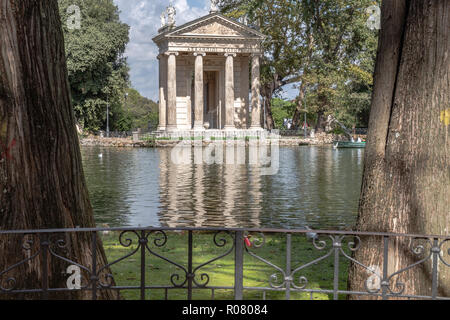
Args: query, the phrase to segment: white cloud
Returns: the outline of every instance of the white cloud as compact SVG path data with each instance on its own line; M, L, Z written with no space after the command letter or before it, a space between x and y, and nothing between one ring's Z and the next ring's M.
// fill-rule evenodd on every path
M158 100L158 63L157 59L158 49L151 39L156 35L160 25L160 15L168 5L170 1L140 0L114 0L115 4L119 6L121 20L130 26L130 40L125 53L128 58L132 85L143 95L156 101ZM178 26L208 14L209 6L209 0L198 1L192 0L174 0L173 3L177 11L176 20Z

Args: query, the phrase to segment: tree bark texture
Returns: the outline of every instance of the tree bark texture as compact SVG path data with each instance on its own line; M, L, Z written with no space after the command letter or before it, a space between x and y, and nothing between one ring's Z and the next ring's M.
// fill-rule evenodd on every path
M448 116L450 106L449 102L450 2L445 0L384 0L382 6L382 25L375 72L375 85L373 93L367 145L365 153L365 164L357 227L361 231L448 235L450 227L450 146ZM419 239L412 241L399 237L394 237L389 241L388 262L388 276L418 261L431 251L430 243ZM399 274L391 279L388 292L421 295L431 295L431 262L427 261ZM361 246L354 254L354 258L367 266L376 267L383 271L383 238L362 238ZM371 273L354 263L350 266L349 290L366 291L364 285ZM438 293L442 296L450 296L450 269L441 263L439 268ZM449 243L445 243L441 251L448 261ZM420 244L424 246L423 253L416 250Z
M94 227L93 214L83 173L79 143L71 103L65 56L63 34L56 0L37 1L33 0L0 0L0 140L2 148L0 162L0 228L4 230L22 230L54 228ZM59 254L91 269L92 264L91 233L66 234L49 236L49 247ZM0 236L0 272L38 251L40 239L36 236L15 236ZM42 268L43 254L39 255L0 277L0 286L7 289L14 286L13 281L7 278L15 278L15 289L29 289L42 288L43 274ZM64 274L69 263L49 254L48 259L48 284L50 288L65 288L68 275ZM50 295L49 298L90 298L90 292ZM106 259L100 240L96 248L98 268L106 264ZM100 291L98 298L118 298L114 291ZM6 297L35 298L34 295L14 296ZM59 238L65 242L56 242ZM26 240L33 240L32 245Z

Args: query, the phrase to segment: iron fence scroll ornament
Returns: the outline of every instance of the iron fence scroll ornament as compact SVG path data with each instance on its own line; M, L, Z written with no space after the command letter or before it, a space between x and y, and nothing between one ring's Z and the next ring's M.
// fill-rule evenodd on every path
M329 231L313 231L317 236L307 237L309 230L256 229L194 228L102 228L80 229L67 229L15 231L0 230L0 236L13 236L14 241L20 241L21 252L18 256L18 262L0 269L0 294L11 294L33 292L41 293L43 299L47 299L49 292L67 291L72 288L49 288L48 282L42 281L42 288L17 288L17 283L23 283L22 279L18 279L17 268L39 257L43 275L48 275L48 263L50 258L62 261L81 270L82 285L72 290L92 290L92 299L96 299L98 290L116 289L141 290L141 299L145 299L146 290L163 289L167 300L169 289L187 289L188 299L192 299L192 289L210 290L213 299L215 290L235 290L235 299L242 299L244 290L261 290L265 299L267 291L284 291L288 300L291 292L308 292L312 300L313 293L331 294L335 300L341 295L377 296L386 299L393 297L423 298L445 300L450 298L438 296L438 277L441 270L450 266L450 236L413 235L361 232ZM428 296L404 295L406 286L403 275L410 270L426 264L431 266L432 286L432 294ZM118 232L118 244L123 248L130 249L124 255L102 266L97 266L96 256L97 232ZM139 286L119 286L109 270L122 261L127 261L140 252L141 270L141 282ZM369 278L364 284L364 292L345 291L339 288L339 271L342 264L341 260L351 262L368 272ZM235 286L211 286L211 275L204 269L214 263L229 256L235 251ZM363 242L363 236L378 237L384 242L382 268L367 265L355 259L353 253L360 249ZM328 258L333 259L333 289L311 288L304 271ZM272 270L267 280L267 286L257 287L244 287L244 255L257 259ZM160 249L167 248L169 232L179 230L188 231L188 261L176 261L162 254ZM146 258L162 260L178 270L167 277L168 285L154 285L146 283L145 277ZM266 247L268 234L284 234L285 244L286 267L282 267L259 254L257 250ZM84 233L91 236L93 257L90 266L80 264L71 257L71 240L76 233ZM388 258L389 243L399 239L407 247L414 259L411 264L401 269L388 273ZM195 232L206 232L212 236L211 243L220 253L208 260L195 265L193 257L197 254L194 244ZM292 240L298 237L311 238L311 247L320 255L309 261L303 261L297 266L291 266L292 255L301 254L292 249Z

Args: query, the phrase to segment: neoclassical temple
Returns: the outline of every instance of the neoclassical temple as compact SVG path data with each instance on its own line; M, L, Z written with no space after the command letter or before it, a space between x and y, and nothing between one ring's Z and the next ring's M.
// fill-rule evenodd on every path
M175 25L175 8L171 5L167 8L166 15L161 16L161 27L157 36L153 38L159 49L159 107L160 115L159 130L168 132L189 130L202 131L206 129L225 130L251 129L261 130L260 67L261 45L264 35L247 25L244 21L240 22L221 15L217 9L217 1L212 0L210 14L180 26Z

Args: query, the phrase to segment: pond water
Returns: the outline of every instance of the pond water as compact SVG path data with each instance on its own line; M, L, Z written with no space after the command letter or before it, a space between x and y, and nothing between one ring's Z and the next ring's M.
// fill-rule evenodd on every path
M225 227L300 228L307 226L319 229L349 229L355 224L362 177L364 149L341 149L335 150L331 147L302 147L279 147L279 169L275 175L261 175L261 168L250 163L229 165L225 164L196 164L193 160L189 163L175 164L171 159L171 149L166 148L152 149L125 149L101 147L82 147L83 166L97 225L107 224L111 226Z

